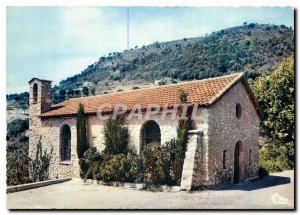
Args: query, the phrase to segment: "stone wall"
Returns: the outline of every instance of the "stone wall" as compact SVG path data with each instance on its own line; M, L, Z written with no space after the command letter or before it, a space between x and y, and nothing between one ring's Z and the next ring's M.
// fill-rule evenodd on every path
M181 185L180 186L182 190L191 190L191 189L196 187L200 187L205 179L206 172L204 158L204 154L205 154L203 149L205 148L204 144L205 144L203 137L203 131L201 130L192 130L190 131L189 132L189 139L186 152L185 154L185 158L183 166L181 181Z
M255 109L243 84L239 82L227 92L211 107L199 109L197 114L198 118L195 121L195 130L190 131L186 155L184 163L181 184L181 189L188 190L202 186L209 187L221 186L227 184L233 183L234 173L234 150L237 143L239 142L241 146L240 155L240 173L239 182L249 178L256 177L258 173L258 163L259 159L258 154L259 132L259 117ZM236 105L238 102L242 108L242 113L240 118L236 118ZM223 167L223 151L226 150L225 169ZM249 151L252 150L252 164L249 163Z
M40 119L38 118L40 125L36 125L33 136L42 136L42 143L44 148L50 151L53 147L53 156L50 167L50 178L79 177L79 168L76 148L77 144L76 125L76 117L60 117L58 118L48 118ZM87 119L87 129L89 145L94 146L101 152L104 148L104 129L105 121L101 120L96 116L89 116ZM127 126L129 131L129 147L133 147L139 154L140 146L140 142L141 138L140 134L142 126L147 120L142 120L140 121L135 118L130 121L125 121L125 126ZM60 162L60 135L61 129L65 124L69 126L71 130L71 162ZM159 124L161 131L161 143L163 144L173 138L177 138L177 121L173 124L166 120L167 121L154 120ZM33 139L37 142L37 137Z
M208 182L206 185L218 186L224 184L233 183L234 165L234 150L237 142L241 141L240 166L240 176L239 181L244 181L245 179L257 176L258 170L258 163L259 159L258 155L259 139L259 117L249 96L242 82L239 82L234 86L221 98L212 106L209 108L208 119L208 128L207 132L208 138ZM242 112L240 119L236 118L236 105L238 102L241 106ZM223 169L223 151L226 150L226 156L225 169ZM249 150L252 150L252 165L249 165Z
M209 179L208 174L208 136L209 114L209 110L206 108L198 108L197 114L193 121L194 121L194 129L196 130L189 131L187 150L185 154L185 158L181 180L181 190L189 190L200 187L208 183Z
M99 151L104 150L104 129L105 121L101 120L96 116L90 116L88 119L88 133L90 145L96 146ZM129 134L129 147L133 147L138 154L140 152L141 132L142 127L144 123L148 121L147 119L146 121L143 113L143 119L138 121L137 117L132 118L130 121L126 120L124 124L128 128ZM170 123L167 115L167 120L159 120L159 113L154 117L154 121L159 125L161 132L161 143L163 144L173 138L177 138L177 121Z
M30 89L29 90L29 105L30 103L29 110L29 116L30 114L29 123L29 157L34 158L36 151L37 145L41 136L40 132L41 132L42 125L41 121L39 117L40 114L48 110L51 106L51 82L49 81L41 81L37 79L33 79L29 84ZM33 90L35 83L37 86L37 98L35 101L33 94Z
M76 120L75 117L66 117L62 118L54 118L42 119L42 127L39 132L42 137L42 141L43 147L50 151L53 147L53 152L49 172L50 170L50 177L53 178L76 177L79 177L79 167L76 148L77 144ZM69 125L71 132L71 161L65 161L61 162L60 153L60 145L61 129L63 125Z

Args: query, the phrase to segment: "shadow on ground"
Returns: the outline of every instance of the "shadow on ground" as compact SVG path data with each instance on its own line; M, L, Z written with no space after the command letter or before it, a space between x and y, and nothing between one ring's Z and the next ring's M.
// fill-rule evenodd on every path
M261 189L271 187L286 184L292 183L290 177L287 177L270 175L262 179L259 179L252 182L245 182L227 187L219 190L240 190L249 191Z

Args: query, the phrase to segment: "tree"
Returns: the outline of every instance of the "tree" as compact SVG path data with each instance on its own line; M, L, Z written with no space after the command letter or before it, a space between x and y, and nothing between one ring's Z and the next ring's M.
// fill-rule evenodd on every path
M74 94L74 90L72 89L70 89L67 94L69 95L67 96L73 96Z
M90 95L89 94L89 90L88 87L85 87L85 85L82 89L83 94L86 96Z
M94 95L95 95L95 90L96 92L95 88L92 88L91 90L91 94Z
M29 129L29 119L25 119L23 120L19 118L18 118L9 123L7 123L7 135L10 137L17 137L22 133Z
M25 114L25 110L29 109L28 108L28 106L25 102L21 102L20 105L21 110L22 109L24 114Z
M261 135L265 138L265 142L268 146L269 158L264 150L264 157L275 162L279 162L278 158L280 157L280 163L286 167L293 168L295 159L294 150L295 136L294 132L295 128L294 113L294 103L295 91L294 86L295 82L294 77L294 58L292 56L279 65L271 74L259 77L253 85L252 87L255 95L259 102L262 111L261 130Z
M110 154L118 154L123 153L127 149L129 133L128 135L128 128L123 126L123 120L122 118L112 119L112 117L110 117L107 121L105 125L104 131L105 145L105 152L109 153Z
M34 182L30 179L29 172L29 165L30 159L28 156L28 143L23 143L17 146L17 148L13 147L13 149L7 145L7 149L6 160L7 158L6 167L6 181L8 186L10 186Z
M61 96L65 96L66 94L66 90L62 89L60 91L59 89L59 93Z
M75 91L74 89L74 91L77 97L78 96L80 95L80 91L76 89Z
M17 102L21 99L19 98L21 97L17 96L13 99Z
M85 112L83 104L80 103L78 108L77 115L77 121L76 125L77 131L77 151L78 159L82 158L84 154L84 153L88 148L87 133L87 129Z

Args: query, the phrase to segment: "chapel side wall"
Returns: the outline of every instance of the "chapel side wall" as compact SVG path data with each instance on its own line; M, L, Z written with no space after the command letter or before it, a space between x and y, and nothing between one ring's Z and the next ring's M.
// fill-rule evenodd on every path
M105 148L104 141L104 132L105 120L101 120L96 116L89 116L88 119L88 136L89 142L91 146L95 146L100 152ZM132 120L125 120L124 126L127 126L129 134L129 147L133 147L138 154L140 152L141 136L141 130L143 125L147 120L143 114L142 120L138 120L137 117L133 117ZM166 120L159 120L160 116L161 115L157 114L154 120L158 123L161 131L161 145L168 141L172 139L177 137L177 121L172 121L168 120L169 115L167 115Z
M177 137L177 129L178 121L172 120L170 119L170 115L167 115L166 119L164 120L160 120L161 115L159 114L154 115L156 116L149 118L153 120L159 125L161 134L161 142L162 146L166 142L171 140L172 139ZM140 153L141 147L141 132L143 125L149 120L145 119L145 115L143 113L143 117L141 121L136 118L131 119L133 120L127 120L126 123L128 125L129 135L129 141L130 145L134 147L136 149L137 153Z
M96 147L99 152L100 152L105 149L104 140L104 131L105 121L101 120L96 116L89 116L87 122L87 129L89 145L92 146Z
M38 135L43 137L41 138L43 149L50 151L53 147L52 157L49 170L50 174L50 178L79 177L79 173L80 169L79 167L76 148L77 146L76 121L76 117L60 117L58 118L45 118L40 121L40 125L38 131ZM90 146L95 146L100 153L104 148L104 131L105 121L97 119L97 116L87 116L87 129L88 141ZM71 162L60 162L60 141L61 129L63 125L68 125L71 130ZM128 127L129 133L129 147L133 146L139 154L140 144L140 130L142 127L143 123L148 120L137 121L135 118L131 121L126 121L124 125ZM160 127L161 131L161 143L163 144L173 138L176 138L177 133L176 126L173 126L166 122L157 121Z
M234 152L235 146L238 141L242 141L242 152L240 156L241 160L241 174L240 181L257 176L258 172L258 167L259 157L258 153L259 147L259 117L249 96L244 85L240 82L239 82L234 86L221 98L212 106L209 109L209 115L208 138L209 139L208 146L208 158L209 180L210 185L228 184L233 182L234 166ZM240 103L242 110L242 114L240 119L237 119L236 114L236 103ZM226 150L226 169L223 169L223 150ZM252 165L249 167L249 150L252 150Z
M42 143L43 149L47 149L48 153L53 147L52 157L49 168L50 178L79 177L79 167L77 155L77 142L76 121L76 117L61 117L59 118L46 118L41 120L42 125L39 131L42 137ZM60 160L60 141L61 129L63 125L69 125L71 132L71 160L69 163L68 161L62 162Z

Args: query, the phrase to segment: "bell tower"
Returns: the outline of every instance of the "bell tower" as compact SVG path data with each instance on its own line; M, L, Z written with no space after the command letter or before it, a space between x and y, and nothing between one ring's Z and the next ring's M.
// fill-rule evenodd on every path
M51 108L51 103L52 105L51 98L51 82L53 81L38 79L39 78L34 78L29 81L30 88L29 97L30 115L38 115L45 112L49 111Z
M42 113L49 111L51 108L51 81L39 79L38 78L34 78L29 81L29 88L30 86L29 93L29 157L34 158L36 149L36 146L43 135L42 130L42 122L40 117L38 116Z

